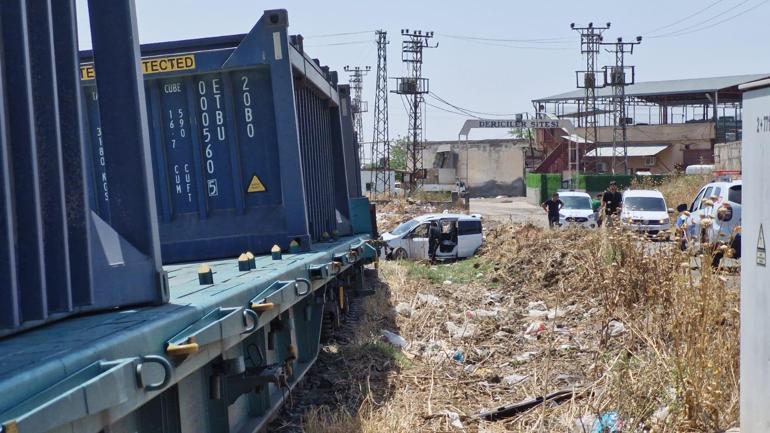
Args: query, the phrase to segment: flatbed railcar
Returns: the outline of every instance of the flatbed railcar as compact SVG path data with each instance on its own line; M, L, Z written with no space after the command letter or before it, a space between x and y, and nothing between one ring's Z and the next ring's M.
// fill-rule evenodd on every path
M282 10L267 11L249 34L138 47L133 0L89 3L94 53L77 53L74 0L32 2L9 0L0 13L0 207L0 433L61 432L260 432L316 360L323 330L334 327L345 314L352 297L372 294L364 279L365 267L378 259L370 240L375 232L372 206L360 194L358 152L352 129L349 88L337 84L335 74L304 53L301 38L288 36L288 14ZM193 141L187 157L196 165L192 189L197 196L184 205L173 193L170 148L171 133L153 115L159 109L157 89L181 77L188 85L199 76L268 73L261 89L272 92L272 106L264 106L259 121L274 120L260 143L249 142L248 126L231 118L227 134L243 132L238 140L219 143L232 168L229 185L219 185L234 205L216 208L217 195L205 194L205 150ZM264 196L249 195L262 189L253 184L255 157L244 145L249 143L269 149L280 162L277 167L263 166L258 180L281 185ZM192 66L188 53L201 44L222 56L222 64L210 59ZM187 104L191 130L201 136L201 114ZM263 223L238 230L246 214ZM161 64L157 56L177 58Z

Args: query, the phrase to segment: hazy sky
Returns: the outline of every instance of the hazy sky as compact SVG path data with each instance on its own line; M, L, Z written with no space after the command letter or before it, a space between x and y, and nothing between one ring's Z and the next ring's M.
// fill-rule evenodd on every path
M306 51L345 76L341 70L344 65L376 65L375 29L388 30L390 40L388 72L391 77L406 75L400 52L400 28L432 30L440 47L425 51L424 76L429 77L431 90L451 104L479 112L504 113L532 111L531 99L575 89L575 71L584 63L579 51L578 35L568 27L571 22L579 24L612 22L606 38L646 36L628 62L637 66L637 81L658 80L770 72L770 0L660 0L626 1L592 0L526 1L390 0L386 1L354 0L136 0L141 43L248 32L265 9L284 8L289 11L290 33L304 34ZM455 139L465 117L428 107L426 129L427 139ZM406 134L407 116L398 95L390 94L390 137ZM83 14L86 0L79 0L81 47L90 47L87 20ZM365 80L364 98L373 108L374 77L372 72ZM471 138L505 137L506 131L473 132ZM372 112L363 117L367 140L371 139ZM601 54L600 65L615 61L609 54ZM371 32L333 37L322 36L348 32ZM431 104L455 110L429 97Z

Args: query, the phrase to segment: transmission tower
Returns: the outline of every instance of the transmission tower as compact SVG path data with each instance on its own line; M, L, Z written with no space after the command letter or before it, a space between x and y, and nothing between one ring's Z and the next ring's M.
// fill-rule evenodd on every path
M390 154L388 108L387 63L387 32L383 30L375 31L377 46L378 58L376 72L376 84L374 113L373 136L371 147L372 163L372 195L380 193L391 194Z
M642 36L637 36L634 42L625 42L619 37L616 42L608 43L603 43L609 53L615 54L615 66L605 66L604 70L609 82L613 89L613 107L614 117L611 168L613 174L615 174L618 161L622 160L624 174L628 174L627 127L628 121L625 100L625 87L635 83L635 66L626 66L624 60L625 54L633 54L634 46L641 44Z
M576 71L577 87L585 89L584 106L583 113L585 132L584 137L586 147L598 141L596 105L596 89L605 86L604 74L597 74L596 65L596 60L599 53L603 32L610 28L611 23L607 22L605 26L595 26L591 23L584 27L576 26L574 22L570 24L570 28L580 33L581 53L586 57L586 66L585 70ZM581 158L585 149L581 149L581 144L578 138L569 141L568 158L568 169L574 173L579 173L581 169Z
M402 61L407 64L408 76L397 78L397 88L394 93L405 96L408 102L409 125L407 155L407 171L409 175L409 182L410 190L414 191L421 184L424 177L422 158L423 136L423 118L424 94L429 93L429 80L422 77L423 49L428 48L435 48L439 45L430 45L429 41L435 34L431 31L424 32L419 30L411 31L407 29L402 29Z
M349 82L353 95L351 103L352 109L354 128L359 146L359 155L362 165L365 160L364 143L363 120L362 114L368 111L368 103L362 100L363 84L363 78L371 70L371 66L345 66L344 71L350 73Z

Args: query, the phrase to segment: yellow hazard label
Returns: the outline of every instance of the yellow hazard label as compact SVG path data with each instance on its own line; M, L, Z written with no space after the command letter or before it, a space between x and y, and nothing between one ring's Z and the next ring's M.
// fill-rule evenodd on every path
M263 192L267 191L266 190L265 186L257 176L258 175L253 175L247 189L247 193Z
M149 58L142 59L141 65L143 74L151 74L196 69L195 55L180 55L178 56ZM80 65L81 80L90 80L94 79L96 75L93 63Z

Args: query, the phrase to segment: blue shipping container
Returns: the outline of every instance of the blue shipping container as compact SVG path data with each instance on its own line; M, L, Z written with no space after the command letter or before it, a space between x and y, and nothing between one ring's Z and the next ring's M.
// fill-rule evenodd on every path
M349 194L352 162L356 170L350 111L340 106L349 103L349 94L340 98L335 75L304 54L300 37L288 38L288 19L285 10L267 12L248 34L146 45L141 49L156 192L163 262L168 263L234 256L246 251L264 253L276 244L286 249L294 239L304 248L327 236L351 234ZM93 187L91 206L105 222L110 222L110 185L124 180L111 179L104 167L110 156L102 146L98 96L95 84L100 80L87 51L81 54L81 77L86 105L86 123L93 162L90 171Z
M167 281L161 268L151 171L145 157L150 148L142 138L144 129L139 116L131 116L142 105L136 88L139 79L128 22L117 8L93 7L99 17L92 29L96 61L103 69L106 105L120 106L122 113L103 116L104 134L100 130L99 147L115 154L113 164L102 161L103 171L131 173L132 180L112 184L116 207L103 210L108 214L118 210L110 226L92 215L87 206L88 184L81 115L81 105L74 0L29 2L14 0L4 2L0 8L0 180L0 337L84 311L110 309L121 306L165 302L168 298Z

